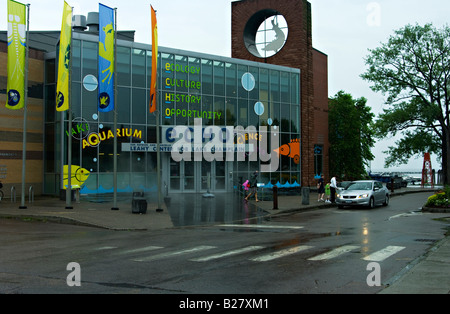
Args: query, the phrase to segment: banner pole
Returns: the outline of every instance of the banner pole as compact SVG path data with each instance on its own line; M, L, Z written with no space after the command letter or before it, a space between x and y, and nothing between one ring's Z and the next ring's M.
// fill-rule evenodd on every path
M66 205L65 209L73 209L72 202L72 142L72 106L73 106L71 97L72 95L72 54L73 48L72 50L73 24L73 8L72 6L71 23L70 30L71 34L70 39L70 46L69 69L69 80L68 99L69 103L68 124L68 184L66 192Z
M157 181L158 205L156 211L161 212L163 211L162 204L162 194L161 187L162 183L161 180L162 176L161 169L161 151L160 146L161 137L160 132L161 134L160 126L161 112L160 107L158 103L159 99L158 94L158 66L155 70L156 75L155 88L155 93L156 119L156 126L157 148ZM152 25L152 36L155 37L155 29L153 29L154 26ZM152 55L152 58L156 58L158 61L158 54L156 49L156 56ZM157 38L155 39L152 44L158 45ZM154 47L152 45L152 51L155 51ZM156 10L155 12L155 23L156 21ZM161 62L156 62L157 66ZM154 25L157 27L157 23Z
M27 118L28 96L28 81L29 47L29 22L30 8L30 4L27 4L27 19L26 42L26 46L25 69L25 84L24 93L25 91L24 100L24 111L23 134L23 139L22 162L22 182L21 201L21 205L18 209L26 209L25 202L25 195L26 173L26 165L27 143Z
M119 210L117 203L117 158L118 150L117 146L118 142L117 137L117 110L118 102L116 97L117 93L117 8L114 8L115 21L114 32L114 103L114 130L113 134L115 134L114 139L114 172L113 177L114 193L114 197L113 206L110 210Z

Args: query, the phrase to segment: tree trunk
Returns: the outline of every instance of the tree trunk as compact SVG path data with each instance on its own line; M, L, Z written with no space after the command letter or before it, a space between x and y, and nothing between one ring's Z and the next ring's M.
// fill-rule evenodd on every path
M443 138L444 136L442 147L442 162L443 178L443 182L444 186L449 185L450 173L449 161L450 153L450 134L449 130L445 127L443 129Z

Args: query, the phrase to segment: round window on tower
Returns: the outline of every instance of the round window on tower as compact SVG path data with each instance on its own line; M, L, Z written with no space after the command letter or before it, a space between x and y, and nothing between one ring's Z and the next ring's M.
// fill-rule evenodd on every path
M247 23L244 32L244 39L245 45L249 52L255 56L261 58L268 58L278 53L284 46L288 37L288 25L286 19L277 11L268 9L260 11L251 17Z

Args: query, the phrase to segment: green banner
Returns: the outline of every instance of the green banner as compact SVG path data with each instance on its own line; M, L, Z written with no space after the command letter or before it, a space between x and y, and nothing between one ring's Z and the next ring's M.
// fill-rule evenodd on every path
M7 34L8 54L7 71L8 75L7 84L7 101L6 108L14 110L18 110L23 108L25 104L25 82L26 36L26 5L10 0L8 2L8 19L7 24L8 29Z

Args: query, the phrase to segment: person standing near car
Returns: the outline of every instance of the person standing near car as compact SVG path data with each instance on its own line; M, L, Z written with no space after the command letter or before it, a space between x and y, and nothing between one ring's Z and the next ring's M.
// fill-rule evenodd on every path
M337 186L336 178L334 175L331 179L330 184L330 199L331 203L335 203L336 192Z

